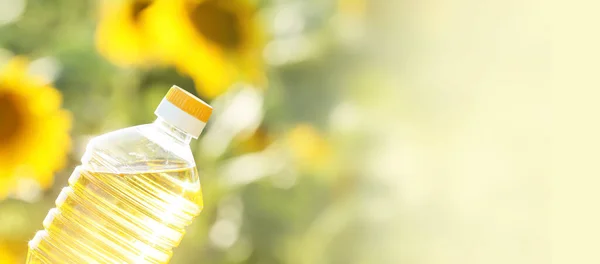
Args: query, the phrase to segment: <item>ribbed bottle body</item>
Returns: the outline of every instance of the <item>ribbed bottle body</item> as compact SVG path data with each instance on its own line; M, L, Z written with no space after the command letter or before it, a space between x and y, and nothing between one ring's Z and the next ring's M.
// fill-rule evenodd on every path
M159 171L151 171L135 173L117 173L88 171L79 166L69 179L69 186L63 189L56 201L56 207L49 212L43 223L45 230L39 231L30 243L30 255L27 263L167 263L172 255L172 249L178 245L185 232L185 228L201 211L201 197L200 190L190 190L176 179L189 177L183 174L193 174L197 172L194 167Z

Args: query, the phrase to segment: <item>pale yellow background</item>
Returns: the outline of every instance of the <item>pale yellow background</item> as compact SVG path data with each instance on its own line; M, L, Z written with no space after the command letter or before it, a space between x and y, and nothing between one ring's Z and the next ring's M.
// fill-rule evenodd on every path
M389 184L397 184L396 207L399 213L394 218L397 233L389 233L388 244L393 244L394 263L599 263L600 205L599 149L600 79L600 1L590 1L482 0L429 0L393 3L386 16L397 21L384 53L397 55L388 66L394 74L396 91L389 91L397 100L388 104L410 105L410 115L396 115L389 120L397 129L394 135L397 146L386 146L390 153L387 163L379 159L380 165L387 166Z

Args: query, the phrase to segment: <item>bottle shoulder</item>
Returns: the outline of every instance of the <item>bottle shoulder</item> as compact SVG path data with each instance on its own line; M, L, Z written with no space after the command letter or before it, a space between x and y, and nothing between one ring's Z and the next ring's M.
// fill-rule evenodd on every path
M85 153L82 159L82 165L95 170L125 173L130 172L166 170L170 170L195 167L195 163L189 145L178 141L163 132L157 127L151 124L145 124L126 128L107 133L96 137L89 142Z

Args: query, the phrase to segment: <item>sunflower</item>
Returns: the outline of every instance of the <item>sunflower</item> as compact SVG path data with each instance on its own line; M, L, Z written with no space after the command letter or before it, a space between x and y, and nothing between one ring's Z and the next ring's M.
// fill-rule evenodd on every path
M157 0L141 15L146 28L163 59L174 64L183 72L190 75L195 81L199 93L207 97L214 97L222 93L234 82L240 80L246 80L260 85L263 80L262 76L263 68L261 61L261 50L263 38L259 30L253 8L242 0L237 1L227 0Z
M21 58L14 58L0 72L0 199L4 197L17 187L20 179L28 179L36 181L43 188L49 187L53 181L53 173L65 164L66 154L70 146L69 132L71 121L70 114L60 108L61 96L57 90L41 81L27 74L27 62Z
M0 244L0 264L13 264L20 263L20 256L17 256L4 247L4 246Z
M299 167L306 168L310 170L321 169L332 165L332 145L324 138L322 134L309 124L298 124L288 132L285 138L285 142L292 155L294 161Z
M20 241L4 241L0 240L0 264L14 264L21 263L25 257L27 248L27 243Z
M267 129L263 126L261 126L250 136L246 138L240 139L233 150L234 153L239 155L247 153L250 153L264 151L268 146L272 144L274 139Z
M140 65L148 62L154 60L152 42L148 38L145 32L141 18L146 9L152 4L152 0L105 0L102 5L100 17L96 32L96 45L100 53L114 63L120 65Z

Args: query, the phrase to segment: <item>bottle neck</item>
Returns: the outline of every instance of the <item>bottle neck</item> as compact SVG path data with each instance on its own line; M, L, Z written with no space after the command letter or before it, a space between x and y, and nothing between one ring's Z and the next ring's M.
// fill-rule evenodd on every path
M192 136L188 134L180 129L170 124L162 118L159 117L152 123L156 126L162 131L176 140L185 144L189 144L191 142Z

